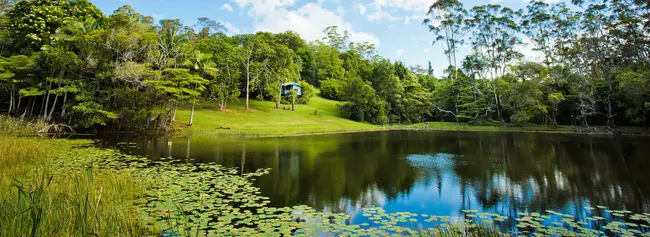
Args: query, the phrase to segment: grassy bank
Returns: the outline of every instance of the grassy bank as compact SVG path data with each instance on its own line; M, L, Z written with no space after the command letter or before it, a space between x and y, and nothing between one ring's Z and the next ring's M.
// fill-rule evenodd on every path
M112 171L91 165L82 161L92 159L91 153L74 151L75 142L63 140L48 140L0 135L0 188L0 236L85 236L89 235L110 236L132 236L143 235L148 232L131 200L135 197L143 195L144 189L137 180L133 180L130 173L123 171Z
M202 103L195 109L194 125L190 127L186 126L189 120L190 114L190 107L183 107L178 110L176 125L182 128L182 135L220 137L275 137L320 134L373 131L398 130L455 131L492 132L526 132L559 133L608 134L614 133L634 135L650 135L650 129L639 127L618 127L614 132L604 127L561 126L540 125L510 126L480 126L447 122L430 122L408 125L400 125L380 126L352 121L344 118L340 115L337 106L339 102L316 96L306 105L297 105L296 111L280 109L275 109L275 103L270 101L250 100L250 110L246 112L243 100L230 104L228 109L222 111L213 103Z
M540 125L532 124L521 126L481 126L462 124L451 122L427 122L418 124L391 126L390 129L398 130L412 130L435 131L457 131L480 132L527 132L550 133L586 134L612 134L635 135L641 135L645 136L650 135L650 129L645 127L618 127L612 130L602 126L593 126L591 127L564 125L553 126L549 125Z
M16 118L5 115L0 115L0 134L34 134L47 126L47 123L41 120L35 119L36 120L31 120Z
M381 127L366 123L357 122L343 118L338 112L337 101L329 100L319 97L313 97L308 105L297 105L295 111L283 109L275 109L275 103L270 101L250 100L250 111L245 111L245 101L243 100L229 104L226 110L221 111L215 103L203 103L196 107L194 118L194 126L184 128L185 135L200 136L240 136L255 137L284 136L331 133L383 130L388 128ZM189 107L182 107L177 114L177 125L184 127L188 123L190 116L190 111ZM282 105L282 107L290 107L290 105Z

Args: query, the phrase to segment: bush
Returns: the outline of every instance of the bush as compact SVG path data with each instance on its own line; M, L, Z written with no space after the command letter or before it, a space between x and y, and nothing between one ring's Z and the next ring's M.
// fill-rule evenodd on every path
M345 85L343 81L334 79L328 79L321 82L320 91L321 96L328 99L337 100L342 100L343 98L343 91L344 85Z
M300 81L300 83L299 83L302 87L302 96L298 99L297 103L300 104L307 104L312 97L314 96L315 88L315 87L305 81Z

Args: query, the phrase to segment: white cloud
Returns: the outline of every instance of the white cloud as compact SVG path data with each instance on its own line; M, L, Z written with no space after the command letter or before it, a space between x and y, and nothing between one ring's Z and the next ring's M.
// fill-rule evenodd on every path
M373 0L373 5L378 8L397 9L409 11L414 12L425 13L428 11L428 7L432 4L433 0Z
M341 31L346 30L350 33L350 40L357 42L366 42L374 44L379 48L380 42L376 36L366 32L359 32L355 31L351 23L345 21L342 14L336 13L324 8L316 3L308 3L294 10L286 9L291 6L296 2L293 0L230 0L235 2L243 8L249 7L248 14L253 20L253 26L255 31L282 32L289 30L296 32L308 41L320 40L325 36L322 31L329 26L338 26Z
M534 46L530 38L526 36L522 40L524 44L517 47L516 49L524 55L524 60L529 61L538 62L542 62L544 58L544 56L543 52L534 50Z
M398 20L400 18L392 16L391 14L380 9L378 9L375 13L367 15L368 20L375 22L379 22L383 20L392 21Z
M416 24L421 24L424 19L426 18L425 14L416 14L409 16L405 16L404 18L404 22L405 24L409 24L413 21L415 21Z
M344 8L341 6L337 7L336 10L337 14L342 16L343 14L344 16Z
M404 51L404 49L399 49L396 51L396 55L399 56L403 55Z
M221 9L228 10L226 11L233 12L233 9L231 5L227 3L223 4L220 8Z
M233 23L221 21L219 22L227 29L227 33L231 35L234 35L241 34L241 30L232 24Z
M361 15L365 15L367 10L367 8L364 4L360 3L359 4L358 2L354 4L354 7L358 9L360 14Z
M380 42L378 38L372 34L365 32L355 32L351 34L350 39L351 41L356 42L367 42L373 44L378 48L380 44Z
M370 21L378 22L383 20L394 21L403 19L404 24L410 24L412 20L419 20L424 19L424 16L433 0L371 0L370 4L373 14L366 15ZM402 14L395 16L396 12L401 12ZM407 14L402 13L407 11ZM364 12L368 10L364 10Z
M275 8L282 7L291 6L295 4L295 0L229 0L236 3L241 9L248 7L250 4L252 10L254 10L254 13L262 13L275 10ZM249 14L250 16L250 11Z

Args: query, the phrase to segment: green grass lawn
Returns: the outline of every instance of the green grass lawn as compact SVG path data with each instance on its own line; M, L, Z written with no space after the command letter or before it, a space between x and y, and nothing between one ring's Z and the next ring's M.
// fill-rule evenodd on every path
M492 126L476 126L451 122L430 122L407 125L378 126L366 123L362 123L343 118L338 111L337 104L342 102L330 100L316 96L306 105L296 105L296 111L281 109L275 109L275 102L250 99L250 111L245 111L245 100L240 100L229 104L227 110L221 111L215 102L205 102L196 106L194 120L194 125L190 127L186 126L190 116L190 107L186 105L180 108L177 113L176 125L183 128L183 135L215 137L213 136L236 137L271 137L350 132L389 130L417 130L495 132L533 132L556 133L611 133L604 127L558 126L541 125L509 126L502 127ZM629 134L650 134L649 128L632 128L618 127L616 133ZM290 108L290 105L282 105L282 107Z
M203 102L195 108L194 125L185 129L184 133L188 135L201 136L225 135L232 136L283 136L363 131L388 129L370 124L357 122L343 118L339 114L337 106L338 101L329 100L315 95L307 105L296 105L296 111L281 109L275 109L275 102L250 99L250 111L245 111L245 100L241 100L228 105L227 110L221 111L216 103ZM189 120L190 114L190 106L184 106L177 111L177 125L185 126ZM281 105L290 109L290 105Z

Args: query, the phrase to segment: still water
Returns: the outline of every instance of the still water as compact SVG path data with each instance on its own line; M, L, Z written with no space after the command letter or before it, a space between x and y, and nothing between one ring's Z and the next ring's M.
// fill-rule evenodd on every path
M389 212L409 212L452 217L462 215L461 210L473 209L510 216L520 212L543 212L551 209L580 217L584 207L600 205L614 209L627 210L639 213L650 211L650 137L600 136L527 133L495 133L391 131L280 138L246 139L223 139L146 137L134 139L115 137L101 139L100 145L114 147L131 154L147 156L152 159L169 157L190 162L215 162L228 167L236 167L243 173L271 167L270 174L257 178L254 183L274 206L308 205L320 211L345 212L352 215L352 222L362 222L366 220L361 214L361 207L382 207Z

